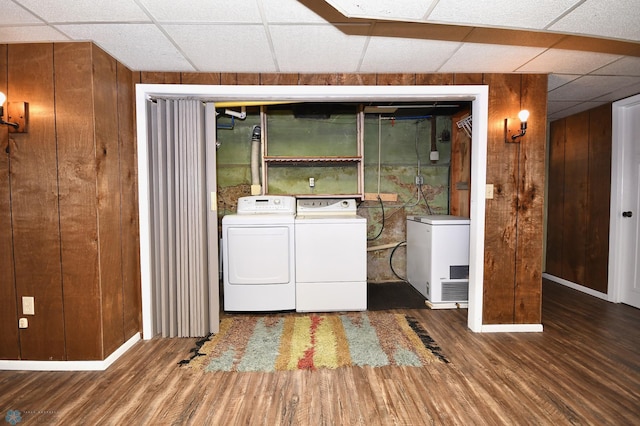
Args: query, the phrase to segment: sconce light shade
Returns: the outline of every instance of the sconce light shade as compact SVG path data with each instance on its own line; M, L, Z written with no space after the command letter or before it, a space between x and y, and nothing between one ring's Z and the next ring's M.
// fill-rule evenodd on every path
M5 125L9 126L9 132L14 133L26 133L28 125L28 103L24 102L13 102L7 103L7 116L8 121L4 121L4 106L6 99L6 95L0 91L0 125Z
M505 143L519 142L517 139L525 135L527 128L527 122L530 114L528 110L524 109L518 113L518 117L520 121L520 132L513 134L509 137L508 120L510 119L506 118L504 120L504 133Z

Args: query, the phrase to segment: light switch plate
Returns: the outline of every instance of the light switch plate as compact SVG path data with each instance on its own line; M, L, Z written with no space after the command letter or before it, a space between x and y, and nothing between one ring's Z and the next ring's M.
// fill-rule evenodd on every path
M485 198L488 199L493 199L494 197L494 185L492 184L486 184Z
M35 315L34 298L35 297L27 296L23 296L22 299L22 311L23 315Z

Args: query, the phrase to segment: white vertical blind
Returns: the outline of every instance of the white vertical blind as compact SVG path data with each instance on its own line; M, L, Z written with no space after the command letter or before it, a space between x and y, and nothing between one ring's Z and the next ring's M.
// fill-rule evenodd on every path
M149 124L151 137L149 141L150 163L150 203L152 234L152 293L156 331L164 337L201 337L217 330L217 302L217 298L211 298L210 292L217 291L217 269L209 272L210 259L207 222L207 187L207 129L211 128L205 125L205 106L201 101L191 100L158 99L150 102L151 119ZM217 259L217 244L213 248Z

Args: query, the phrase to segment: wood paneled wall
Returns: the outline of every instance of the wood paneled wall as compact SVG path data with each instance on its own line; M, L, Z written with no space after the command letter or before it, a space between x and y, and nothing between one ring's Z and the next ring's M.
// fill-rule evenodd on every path
M543 212L545 173L547 75L500 74L313 74L153 73L141 72L140 81L147 84L178 83L186 84L265 85L279 84L300 85L410 85L485 84L489 86L489 120L487 182L494 184L494 199L487 200L485 238L485 252L483 318L485 324L541 323L542 254L543 234ZM521 108L527 108L531 113L527 134L519 144L505 144L504 139L504 118L515 118Z
M1 152L0 171L0 218L3 229L0 246L2 313L0 358L34 360L99 360L105 358L141 328L139 252L134 125L134 74L91 43L5 44L0 51L0 90L6 91L9 101L28 101L30 108L29 133L7 133L6 128L0 129ZM22 316L21 296L34 296L36 315L28 316L29 328L17 329L17 319Z
M141 327L139 249L133 83L225 84L404 85L443 84L488 84L490 90L487 182L495 184L495 198L487 201L483 322L488 323L537 323L541 322L542 205L544 181L544 151L546 128L546 75L461 74L264 74L131 72L90 43L59 43L51 44L0 45L0 90L6 91L10 101L24 100L30 103L30 132L8 136L6 127L0 129L0 226L8 232L0 232L0 358L54 360L103 359ZM530 110L529 131L521 144L504 144L503 118L515 116L522 105ZM37 315L30 317L29 329L17 330L21 296L35 296Z
M609 223L610 189L611 183L612 115L611 103L552 122L550 128L550 147L546 262L546 272L552 275L606 294L608 283Z

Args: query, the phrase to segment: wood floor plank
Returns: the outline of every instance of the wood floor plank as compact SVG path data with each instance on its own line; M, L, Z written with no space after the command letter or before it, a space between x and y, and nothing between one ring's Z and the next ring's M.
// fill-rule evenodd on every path
M127 424L152 425L323 425L458 424L489 425L512 424L640 424L640 310L624 305L609 303L550 282L545 282L543 288L543 333L471 333L466 326L466 310L435 310L419 309L397 310L417 319L451 362L423 367L393 367L263 373L202 372L178 366L179 361L188 357L196 339L157 339L139 342L105 372L42 372L0 371L0 415L13 408L23 412L23 423L114 425Z

